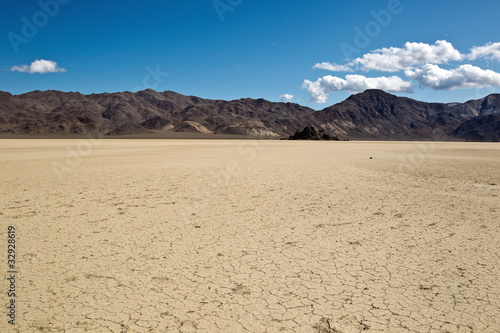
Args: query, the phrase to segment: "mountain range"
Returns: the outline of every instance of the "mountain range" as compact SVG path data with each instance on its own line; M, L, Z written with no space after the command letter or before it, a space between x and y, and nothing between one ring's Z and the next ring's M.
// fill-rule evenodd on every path
M0 91L0 133L3 137L16 136L68 136L99 132L109 136L146 135L150 137L165 135L172 133L197 133L208 138L214 134L266 138L283 138L292 135L310 124L330 135L335 135L343 139L384 140L445 140L500 141L500 94L492 94L481 99L468 101L464 103L427 103L404 97L398 97L380 90L370 90L352 95L344 101L319 111L293 103L278 103L265 100L247 98L229 101L204 99L194 96L187 96L170 91L160 92L148 89L136 93L128 92L83 95L77 92L35 91L20 95Z

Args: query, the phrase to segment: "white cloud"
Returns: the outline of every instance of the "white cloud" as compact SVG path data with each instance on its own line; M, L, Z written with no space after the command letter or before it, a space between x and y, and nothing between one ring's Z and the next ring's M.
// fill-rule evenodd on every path
M282 102L289 102L293 100L294 96L295 95L288 94L284 94L279 96L281 98Z
M320 69L332 71L337 72L347 71L348 72L353 71L353 69L346 65L340 65L333 63L325 62L321 62L323 63L318 63L312 67L315 69Z
M452 90L472 88L481 88L491 86L500 86L500 74L490 70L484 70L478 67L468 64L462 65L455 69L449 70L443 69L436 65L432 64L426 64L421 69L409 70L405 71L406 76L419 82L422 87L428 87L437 90Z
M354 60L347 65L358 65L363 70L375 70L393 72L410 69L414 66L429 63L439 64L454 61L462 60L463 56L459 51L454 48L452 44L444 40L439 40L433 45L422 43L415 43L407 42L403 48L399 48L395 47L378 49L366 54L361 57Z
M327 62L318 63L312 68L334 71L366 71L375 70L389 72L404 72L408 82L398 76L368 78L362 75L348 75L344 78L328 75L314 81L304 80L302 88L307 90L311 95L313 100L320 104L326 102L328 95L336 91L360 92L369 89L380 89L390 92L412 92L414 82L409 81L416 80L422 88L430 88L436 90L451 90L477 88L494 87L500 86L500 73L490 70L486 70L470 64L463 64L454 69L444 69L439 66L453 61L462 62L466 60L475 60L480 58L500 60L500 42L490 42L482 46L472 47L469 54L462 54L450 43L445 40L439 40L432 44L407 42L403 48L395 47L383 48L372 51L343 65Z
M314 82L305 79L302 88L307 90L311 95L313 100L317 103L325 103L329 94L338 91L361 92L367 89L380 89L389 92L410 92L414 89L412 83L405 81L398 76L369 78L362 75L347 75L344 79L337 77L327 75Z
M10 71L15 71L31 73L40 73L42 74L49 73L66 72L66 69L58 67L57 63L53 61L40 59L42 60L37 60L31 63L31 65L13 66Z
M500 60L500 44L499 42L493 43L490 42L483 46L473 47L469 55L467 55L467 59L474 60L481 57L490 58L498 60Z

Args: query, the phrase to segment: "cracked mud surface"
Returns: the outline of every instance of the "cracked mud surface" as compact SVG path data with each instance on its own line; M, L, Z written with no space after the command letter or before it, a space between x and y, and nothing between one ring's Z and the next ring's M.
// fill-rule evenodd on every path
M77 140L0 140L1 199L0 204L0 238L5 249L7 224L18 228L18 324L15 330L8 326L3 310L0 322L0 331L39 332L298 332L322 333L375 332L500 332L500 218L500 148L499 144L440 143L424 148L419 143L317 142L263 142L256 144L239 141L104 141L67 174L57 177L52 167L54 162L64 163L68 147L76 147ZM7 265L2 254L2 271Z

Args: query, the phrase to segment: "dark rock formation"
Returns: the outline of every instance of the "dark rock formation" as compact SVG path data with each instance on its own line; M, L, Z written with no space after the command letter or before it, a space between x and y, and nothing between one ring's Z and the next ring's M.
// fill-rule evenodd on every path
M338 141L340 139L336 136L333 136L328 134L324 131L323 130L319 130L311 124L307 125L302 131L297 131L294 135L289 137L289 140L321 140L330 141L334 140Z

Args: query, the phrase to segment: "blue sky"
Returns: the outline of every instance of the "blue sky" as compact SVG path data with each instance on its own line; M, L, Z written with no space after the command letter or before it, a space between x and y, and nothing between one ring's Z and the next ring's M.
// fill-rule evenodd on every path
M263 98L273 101L288 100L319 109L344 100L352 93L368 88L381 88L395 94L426 101L461 102L500 92L500 19L500 2L479 0L473 1L376 0L370 1L298 1L224 0L146 1L43 0L15 2L10 1L2 6L0 17L0 69L0 90L18 94L36 90L78 91L85 94L106 92L135 91L150 88L160 91L171 90L184 94L214 99Z

